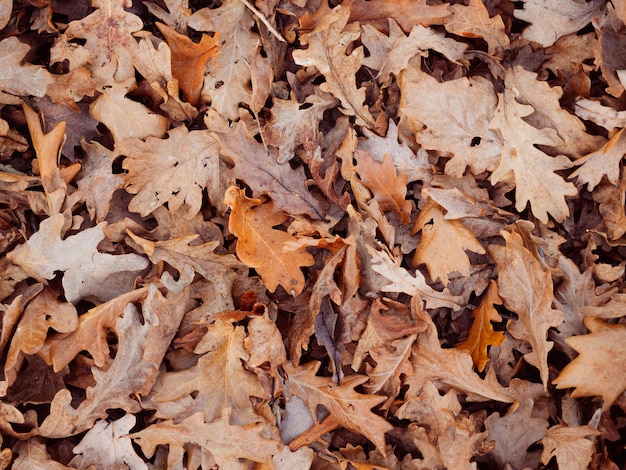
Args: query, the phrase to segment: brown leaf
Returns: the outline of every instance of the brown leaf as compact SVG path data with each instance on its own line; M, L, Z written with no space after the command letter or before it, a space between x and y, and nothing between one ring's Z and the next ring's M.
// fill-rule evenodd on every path
M314 264L314 258L306 250L307 245L312 245L311 241L303 240L299 242L296 238L284 232L272 228L283 223L288 219L287 215L275 209L273 202L264 203L259 199L250 199L245 196L245 191L233 186L226 191L225 203L231 207L231 216L229 220L229 230L238 237L237 250L238 257L247 265L257 270L267 288L273 293L280 284L287 292L297 295L303 291L305 280L300 267Z
M571 427L564 424L558 424L549 428L541 440L544 448L541 455L541 460L545 465L554 455L560 468L566 468L574 470L586 470L591 461L595 448L595 441L587 438L589 436L596 436L600 434L598 430L588 426L581 426Z
M304 365L295 367L287 363L285 369L288 376L285 386L287 397L294 395L307 402L311 416L317 416L317 406L323 405L339 425L365 436L373 442L381 453L385 454L385 441L384 434L393 428L386 420L370 411L375 406L384 401L385 397L374 395L368 395L357 393L354 388L368 380L366 376L360 375L346 376L339 386L331 378L315 376L321 364L315 360Z
M213 37L203 34L199 43L195 43L187 36L179 33L165 24L157 23L157 27L166 40L172 52L171 59L172 75L178 82L186 101L195 106L199 104L206 69L208 61L214 59L219 53L218 40L220 36L218 31Z
M455 347L469 351L472 357L475 366L479 372L483 371L488 360L487 348L492 345L497 346L501 345L505 339L503 331L494 331L491 322L498 322L503 321L493 305L495 304L502 304L502 300L498 294L497 285L495 281L491 280L487 291L484 295L479 306L471 313L475 320L469 330L469 335L467 339Z
M21 65L22 60L30 50L29 46L23 43L16 37L8 37L0 41L0 54L3 58L3 63L2 72L0 72L0 91L2 91L16 95L26 95L43 96L46 94L48 86L53 82L53 78L49 72L43 67L30 64Z
M531 345L533 351L524 356L527 362L539 369L544 388L547 388L549 374L547 356L553 345L546 337L548 329L560 325L563 320L563 313L551 307L554 300L552 281L550 271L544 270L540 264L524 246L520 235L515 232L508 232L503 230L501 234L506 242L506 247L491 245L489 249L489 253L497 264L498 270L498 289L506 307L518 315L518 319L509 321L507 326L508 330L514 337L528 341Z
M381 31L386 32L388 18L395 18L404 31L407 32L417 25L427 26L443 24L446 17L448 16L447 5L442 4L434 5L429 4L426 0L400 0L392 2L388 2L384 0L352 0L346 5L351 13L350 18L350 22L355 21L371 24Z

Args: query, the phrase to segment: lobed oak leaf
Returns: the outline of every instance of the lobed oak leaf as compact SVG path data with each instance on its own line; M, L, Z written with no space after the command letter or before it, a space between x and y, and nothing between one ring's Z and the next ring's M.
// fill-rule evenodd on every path
M139 17L125 10L125 7L130 7L132 3L130 0L94 0L93 6L97 9L84 18L70 22L65 34L70 40L77 38L86 40L85 47L89 52L91 68L97 69L113 62L116 64L115 81L120 82L134 77L134 70L132 66L131 51L136 39L131 35L143 28L143 22Z
M147 396L156 381L163 358L180 325L189 296L189 286L194 274L188 269L176 283L166 272L161 280L168 288L167 298L163 296L153 283L149 287L148 294L142 306L141 318L135 305L127 303L122 316L116 321L115 328L118 335L118 350L115 358L106 371L94 366L92 371L96 384L92 387L87 388L85 400L80 403L77 408L73 407L71 392L65 389L58 392L52 401L50 412L40 427L40 435L52 438L57 438L71 436L91 428L98 418L107 418L107 409L118 408L123 409L130 413L136 413L142 408L136 397Z
M160 138L164 136L169 126L169 118L153 113L143 105L126 97L129 92L136 87L135 79L132 77L122 82L116 82L103 90L101 95L89 106L90 114L93 118L106 126L111 132L116 143L128 138L136 138L141 139L151 136Z
M74 112L80 112L80 108L76 103L80 101L86 96L94 97L95 91L96 81L84 67L76 67L66 74L55 76L55 81L48 86L46 95L56 104L61 104L66 106Z
M548 359L548 352L552 349L553 343L545 339L549 328L559 326L563 320L563 312L552 307L554 299L552 279L550 271L543 268L539 262L523 244L522 238L518 233L502 230L501 234L506 242L506 246L500 246L490 245L488 250L497 265L498 273L498 279L497 283L500 295L504 301L505 307L518 315L518 319L509 321L507 329L515 338L529 341L533 351L524 356L527 362L539 369L542 382L546 389L549 376Z
M217 194L216 187L217 180L216 175L219 171L219 145L215 138L205 131L188 131L185 126L180 126L168 132L167 139L149 137L144 140L135 138L118 141L116 145L116 152L127 156L122 165L128 171L124 177L127 192L136 195L128 205L129 210L146 216L166 202L170 211L174 213L180 211L185 218L190 219L199 212L202 204L202 190L208 186L210 197L215 198Z
M306 66L315 66L320 73L325 76L326 82L321 85L320 89L331 94L341 101L343 112L350 116L356 116L356 124L371 128L375 128L375 121L370 112L364 104L365 98L365 87L357 88L356 81L356 74L364 57L363 47L355 48L348 56L345 52L347 47L360 37L358 24L353 23L346 28L350 14L350 9L339 5L322 17L312 31L301 34L300 41L303 45L308 45L307 50L297 50L293 52L293 57L296 64Z
M377 273L387 280L391 281L391 284L384 285L381 289L382 292L401 292L413 296L418 296L424 299L428 308L434 308L445 307L457 310L461 307L462 297L452 295L446 288L441 292L436 291L427 284L423 275L417 270L414 277L405 269L396 264L389 254L382 251L378 251L369 246L367 248L368 253L371 258L371 268Z
M383 418L373 413L371 409L386 399L382 396L361 394L356 392L354 388L368 381L367 376L355 375L344 377L341 384L337 385L331 378L315 376L321 364L316 360L300 366L294 366L289 363L284 367L288 377L285 383L285 392L287 397L296 396L305 401L312 416L317 416L317 409L319 405L324 406L338 425L367 437L384 456L385 452L385 441L384 434L392 429L391 425Z
M131 439L128 435L130 431L136 424L136 417L131 414L126 414L121 418L109 423L104 420L98 420L74 448L73 453L77 455L69 462L75 468L87 468L91 466L102 468L122 468L126 467L138 470L148 470L148 466L137 454L133 448Z
M596 446L595 441L587 438L589 436L596 436L600 434L598 430L593 428L588 425L571 427L564 424L558 424L549 428L541 440L543 447L541 458L542 463L547 464L555 455L559 467L575 470L583 470L587 469L591 461Z
M217 8L206 7L199 10L189 17L188 26L198 31L220 32L219 54L215 63L209 62L201 99L211 103L211 107L225 119L238 120L240 103L253 106L253 92L251 83L253 79L252 69L250 65L254 60L268 61L264 58L254 59L259 53L261 42L259 34L252 30L255 26L255 21L252 14L242 1L236 0L226 0Z
M383 347L374 348L369 351L370 356L375 362L376 366L366 365L366 373L370 380L363 385L365 392L373 394L383 394L389 397L383 409L387 408L398 395L403 384L400 375L408 376L414 371L410 359L412 346L417 336L415 333L404 338L392 341Z
M39 437L33 437L29 439L17 441L13 449L16 456L12 463L11 469L19 470L69 470L74 467L68 467L52 459L46 448L46 439Z
M195 354L202 354L195 365L183 370L161 373L149 397L144 402L144 407L156 409L159 417L173 418L179 421L201 412L206 422L217 421L225 408L231 410L229 417L233 424L242 425L259 422L261 418L253 405L252 400L266 398L266 394L257 377L246 369L243 362L248 360L249 356L244 347L245 332L242 326L234 327L228 322L219 319L207 327L207 331L194 350ZM171 402L181 406L171 407Z
M465 250L484 255L485 250L475 237L471 230L467 228L461 220L452 220L446 219L442 208L430 198L420 212L411 232L415 235L418 231L422 232L421 240L417 247L413 260L414 265L425 264L431 277L435 281L440 280L446 286L449 281L448 275L453 272L457 272L463 276L469 276L471 264ZM445 252L440 248L445 246Z
M21 42L17 37L8 37L0 41L0 56L3 57L3 65L0 74L0 93L4 92L19 96L26 96L30 95L42 97L46 94L49 85L53 83L53 76L43 67L30 64L20 64L30 50L30 46Z
M229 229L238 239L236 250L238 257L245 264L255 269L268 289L273 293L280 284L288 292L298 296L304 288L305 280L300 267L311 266L314 262L313 256L306 251L306 245L311 243L305 240L300 245L296 238L282 231L272 228L285 222L289 218L286 214L275 209L273 202L264 203L259 199L250 199L245 196L245 191L233 186L227 190L225 197L225 203L232 208L229 220Z
M522 36L527 39L538 43L545 47L550 46L562 36L576 32L584 28L593 18L601 15L605 2L601 0L592 0L588 2L581 2L577 0L567 0L557 6L549 0L523 0L523 9L515 9L513 15L518 18L531 24L522 32Z
M577 97L575 104L575 114L582 119L591 121L605 128L611 133L626 126L626 111L618 111L612 107L606 106L597 101L581 97Z
M571 394L572 398L584 396L601 396L603 400L603 410L607 411L615 401L626 389L626 383L621 373L615 371L623 370L626 354L623 349L626 344L626 326L618 324L610 324L602 320L591 317L585 317L584 324L591 333L567 338L565 342L580 354L564 368L556 379L552 382L558 389L569 388L574 388Z
M306 184L306 178L303 167L292 169L289 164L277 164L276 154L266 148L254 139L247 129L245 123L240 121L232 131L215 133L216 138L220 141L220 153L234 161L235 167L227 172L229 176L242 180L252 188L255 198L268 191L276 206L288 214L306 214L315 219L325 219L325 213L319 201L313 197Z
M400 217L403 224L407 224L410 220L410 214L412 209L412 205L411 201L405 199L407 192L407 183L408 177L405 175L398 175L396 169L390 156L387 154L383 156L382 163L376 162L370 153L360 150L356 150L354 156L358 164L354 168L363 184L371 190L382 211L391 211L397 213Z
M403 71L398 78L401 94L399 106L399 113L403 120L408 120L407 124L417 128L416 140L426 149L448 152L453 154L444 171L452 176L461 177L468 166L474 174L493 170L497 165L501 150L501 138L488 126L496 109L496 97L492 83L481 77L462 78L441 83L415 66ZM425 125L424 130L418 130Z
M248 464L254 461L271 469L272 456L278 454L283 447L282 443L267 433L269 426L259 423L242 426L231 424L231 408L224 408L221 412L221 416L210 422L205 421L202 413L195 413L181 422L176 424L171 420L159 422L129 436L134 441L141 446L144 453L150 458L154 455L158 445L168 445L169 449L167 460L168 468L182 468L186 450L186 444L192 443L200 446L211 454L219 468L232 469L250 468Z
M623 51L626 44L622 34L623 22L617 15L615 9L611 8L605 10L601 9L596 14L593 23L598 40L593 50L595 58L595 65L600 68L603 77L607 84L606 92L614 97L618 98L625 92L626 78L626 62L621 51Z
M537 145L556 146L562 145L562 141L553 128L537 129L526 122L523 118L532 114L536 110L531 106L519 103L516 99L514 90L507 88L499 97L499 102L493 118L489 124L489 128L500 132L504 141L500 163L490 176L493 184L503 180L515 182L516 189L515 194L516 200L515 207L519 212L524 211L528 202L534 216L544 223L548 223L548 215L552 215L556 221L561 222L570 214L564 197L577 195L577 190L573 184L565 181L556 171L571 167L572 163L565 155L551 157L539 149Z
M470 0L469 5L454 4L449 7L450 14L445 20L444 27L449 32L463 37L476 38L482 38L487 42L488 48L488 53L491 55L502 56L503 52L510 47L510 41L508 36L505 31L504 22L500 16L489 17L489 13L484 3L480 0Z
M131 289L136 274L148 266L147 260L135 254L113 255L98 252L97 245L105 238L104 231L106 221L61 240L61 233L66 220L63 214L56 214L41 223L39 230L24 244L18 246L11 252L7 254L7 258L41 283L54 278L57 271L64 271L62 282L66 299L74 304L87 296L93 295L101 300L109 300ZM118 277L115 284L111 285L106 282L114 275Z
M458 63L463 57L464 52L467 46L421 25L415 25L407 37L394 19L389 18L389 35L384 35L372 25L364 25L361 40L371 55L363 59L362 64L380 72L376 77L386 82L391 74L398 76L402 70L408 67L410 59L417 55L427 57L429 48L440 53L453 62Z
M164 37L171 51L171 68L173 77L177 79L186 101L195 106L200 103L201 93L208 61L215 58L219 53L219 47L217 43L220 36L218 32L212 37L203 33L200 43L195 43L187 36L179 33L165 24L157 23L156 26Z
M496 281L490 280L489 286L479 305L472 313L474 320L469 330L467 339L455 347L458 349L463 349L469 351L472 357L475 366L479 372L483 371L489 358L487 352L488 346L500 346L505 340L504 332L498 331L494 331L491 322L498 322L503 321L494 306L494 304L502 305L502 300L498 294Z
M579 184L587 184L588 191L592 191L601 181L605 175L608 181L613 185L617 185L620 175L620 164L626 152L626 136L624 129L620 129L600 148L576 160L574 164L581 167L571 174L571 178L576 177Z

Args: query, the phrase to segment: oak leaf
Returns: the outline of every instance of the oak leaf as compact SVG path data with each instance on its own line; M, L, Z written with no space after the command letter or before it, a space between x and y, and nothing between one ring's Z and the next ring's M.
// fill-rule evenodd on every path
M415 66L404 70L398 78L401 94L398 112L409 121L408 125L416 127L416 139L426 149L450 152L453 156L445 167L446 173L460 178L468 165L474 175L496 168L501 151L501 138L488 126L496 109L497 100L492 83L481 77L461 78L441 83Z
M491 322L498 322L503 321L494 306L494 304L502 304L502 300L498 294L497 284L491 279L488 289L481 300L480 304L472 313L474 320L469 330L469 335L467 339L455 347L469 351L472 357L475 366L479 372L483 371L489 358L487 352L488 345L499 346L505 341L504 332L498 331L494 331Z
M603 400L603 410L608 410L615 401L626 389L622 374L615 372L623 369L626 355L623 350L626 343L626 326L617 324L611 324L596 318L588 317L584 319L585 326L590 330L589 334L569 337L564 341L580 354L563 369L557 378L552 381L558 389L569 388L575 388L570 395L574 398L584 396L601 396Z
M202 192L205 187L209 186L209 194L212 199L219 198L215 185L219 165L218 142L207 131L188 131L184 125L169 131L166 140L150 136L144 140L136 138L117 141L116 152L127 156L122 165L128 171L124 177L127 192L136 195L128 205L128 209L146 216L166 202L171 213L181 211L184 217L189 219L198 213L202 204Z
M129 437L138 444L149 458L153 456L158 445L169 445L169 451L167 461L168 468L182 468L186 450L189 443L196 444L210 452L219 468L232 469L249 468L241 459L270 466L273 455L278 454L283 446L280 440L272 438L267 431L269 426L259 423L242 426L231 423L231 408L220 410L221 416L212 421L206 422L202 413L195 413L176 425L173 420L166 420L153 424L138 432L131 434Z
M403 224L409 223L412 206L411 201L405 199L407 192L407 183L408 177L405 175L398 175L395 167L391 158L388 154L384 155L382 159L382 163L377 162L369 153L361 150L356 150L355 157L357 164L354 169L358 174L360 179L366 187L372 191L374 198L378 203L381 210L394 212L399 215Z
M72 451L76 456L69 462L74 468L89 468L90 466L112 468L122 468L126 467L138 470L148 470L146 463L138 456L133 448L131 439L127 436L136 423L136 417L131 414L126 414L122 418L108 423L104 420L98 420Z
M313 244L304 240L299 243L298 239L282 231L272 228L285 222L288 218L287 214L276 210L272 201L265 203L259 199L250 199L245 196L245 191L233 186L228 189L225 196L225 203L231 207L231 214L229 220L229 229L238 239L236 251L239 258L243 263L255 269L268 289L273 293L280 284L286 291L297 295L304 289L305 279L300 267L311 266L314 262L313 256L306 251L306 246Z
M522 33L523 37L547 47L551 45L564 35L574 33L585 27L594 17L600 17L604 4L604 0L592 0L588 2L582 2L575 0L567 0L558 6L549 0L524 0L522 9L516 9L513 13L515 17L531 24Z
M30 46L21 42L17 37L8 37L0 41L0 56L3 57L3 66L0 72L0 92L4 92L19 96L26 96L31 95L40 97L45 95L48 87L53 81L52 75L43 67L30 64L21 65L22 60L30 50Z
M91 295L106 301L131 289L136 274L148 266L147 260L135 254L113 255L98 252L97 245L105 238L103 229L107 222L102 222L96 226L84 230L65 239L60 239L66 217L62 214L56 214L41 223L39 230L24 244L20 245L7 255L8 259L23 269L31 276L40 282L54 278L57 271L64 271L62 282L66 299L73 303ZM113 286L106 282L113 275L120 277Z
M70 436L91 428L97 419L107 417L107 409L120 408L130 413L137 413L141 408L136 396L147 396L156 381L159 371L159 367L176 332L185 311L185 304L189 298L189 285L194 275L189 268L176 283L167 273L163 275L161 281L168 286L167 298L163 296L154 284L150 285L148 294L142 306L141 316L134 304L127 304L123 316L117 320L115 327L118 337L118 349L116 357L106 371L94 366L92 371L96 384L92 387L87 388L86 397L75 409L72 405L72 397L70 391L66 389L57 392L51 404L50 413L40 427L40 435L53 438Z
M426 0L399 0L392 2L388 2L385 0L351 0L346 5L350 11L350 22L358 21L362 24L370 24L384 32L388 25L387 18L394 18L399 24L405 32L412 30L414 26L419 25L426 27L433 25L440 25L444 23L446 17L448 16L447 5L441 4L436 4L432 5Z
M541 458L542 463L547 464L555 455L559 467L575 470L583 470L587 469L591 461L595 448L595 441L587 438L589 436L596 436L601 433L597 430L587 425L571 427L564 424L558 424L549 428L541 440L543 447Z
M469 276L471 264L465 250L484 255L485 250L472 233L461 220L452 220L446 219L443 209L435 202L429 199L426 204L420 212L410 233L415 234L421 230L421 240L416 250L413 260L414 265L425 264L433 281L439 280L446 286L449 281L448 275L453 272L457 272L463 276ZM446 247L444 252L439 247Z
M220 51L217 42L219 38L219 32L212 37L203 33L200 43L195 43L187 36L179 33L165 24L157 23L157 27L166 40L171 51L171 68L173 77L177 79L186 101L193 105L199 104L208 61L216 57Z
M383 418L373 413L371 409L386 399L382 396L361 394L356 392L354 388L368 381L367 376L355 375L344 377L341 385L337 385L331 378L315 376L321 364L317 361L312 361L300 366L293 366L289 363L286 364L287 379L285 383L285 392L287 397L295 395L306 402L312 416L317 416L317 408L320 404L327 409L333 419L337 420L338 425L367 437L381 453L385 454L385 441L384 434L392 429L391 425Z
M510 47L510 41L505 31L505 27L502 18L498 15L490 18L485 4L480 0L470 0L469 5L454 4L449 7L450 14L445 20L444 26L448 32L464 37L474 38L477 37L482 38L488 43L488 51L490 55L494 55L501 56L505 50Z
M543 386L547 388L549 372L547 360L548 352L552 349L553 343L545 339L549 328L559 326L563 320L563 312L552 307L554 300L552 278L549 270L543 268L539 262L523 244L522 238L518 233L502 230L501 234L506 242L506 246L500 246L490 245L488 251L498 267L498 289L506 307L518 315L518 320L510 320L506 328L515 338L529 341L533 351L524 356L527 362L539 369Z
M489 124L489 128L500 132L504 141L500 163L490 176L493 184L503 180L514 182L516 187L515 195L516 199L515 208L521 213L529 202L533 214L543 223L547 223L549 214L561 223L569 213L565 197L577 195L577 190L573 184L565 181L556 171L571 167L572 163L564 154L553 158L536 147L542 145L555 147L561 145L563 141L554 129L550 128L537 129L522 119L532 114L536 110L531 106L519 103L516 99L514 88L507 88L499 97L499 102L493 118Z
M173 418L179 421L199 412L203 414L205 421L209 422L219 419L223 410L227 408L232 411L229 414L232 424L245 425L261 421L260 417L252 403L253 399L266 399L266 394L255 375L244 368L244 362L250 358L244 347L245 332L242 326L235 327L223 320L218 320L211 324L193 352L201 355L196 364L184 370L161 373L149 397L144 403L144 407L157 409L157 416L165 418Z
M357 88L356 79L356 74L364 57L364 52L362 47L355 48L350 54L346 56L346 48L360 36L358 23L353 23L346 27L351 12L349 8L339 5L333 9L318 22L312 31L303 33L300 37L300 42L304 45L308 45L307 50L297 50L292 53L296 65L315 66L320 73L326 78L326 82L321 85L320 89L331 94L342 102L342 111L349 116L356 116L356 124L374 129L375 122L370 112L364 104L365 98L365 87Z
M605 128L611 133L626 126L626 111L618 111L612 107L606 106L597 101L586 98L578 97L575 103L575 113L582 119L591 121Z
M626 134L623 129L620 129L602 147L576 160L575 165L580 166L575 172L571 174L572 178L576 177L579 184L586 184L589 191L592 191L601 181L605 175L608 181L613 185L617 185L620 175L620 164L626 152Z
M320 202L313 197L306 184L306 177L302 166L293 170L289 164L278 164L275 152L267 149L250 135L244 123L239 121L233 131L214 133L220 143L220 154L224 155L234 161L235 167L228 171L227 175L242 180L252 188L255 197L268 192L277 207L289 214L306 214L316 219L325 219L325 213Z
M17 441L13 449L17 456L13 462L11 468L18 470L68 470L72 468L64 465L55 460L53 460L47 450L46 445L47 440L40 437L33 437L32 439Z

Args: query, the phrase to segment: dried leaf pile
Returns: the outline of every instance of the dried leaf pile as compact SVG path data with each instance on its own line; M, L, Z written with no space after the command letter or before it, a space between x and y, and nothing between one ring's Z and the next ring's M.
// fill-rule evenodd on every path
M626 282L626 171L626 1L394 0L154 0L0 0L0 425L0 469L252 469L617 469L626 457Z

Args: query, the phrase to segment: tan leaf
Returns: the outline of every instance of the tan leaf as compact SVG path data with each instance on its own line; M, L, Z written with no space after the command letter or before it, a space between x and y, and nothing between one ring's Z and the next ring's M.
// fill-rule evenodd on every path
M229 229L238 239L236 251L242 262L251 267L255 268L268 289L273 293L280 284L288 292L297 295L304 289L305 278L301 270L301 266L311 266L314 262L312 255L306 251L306 241L300 245L296 238L285 232L272 228L285 222L288 216L282 212L275 210L273 202L264 203L259 199L250 199L245 196L245 191L233 186L226 191L225 203L231 207L231 214L229 220Z
M94 96L95 91L96 81L86 69L82 67L78 67L71 70L69 73L55 76L55 81L48 86L47 94L52 101L56 104L62 104L70 108L75 112L80 112L80 109L76 103L80 101L86 96Z
M371 408L381 403L386 398L378 395L369 395L357 393L354 388L368 380L367 376L359 375L348 376L343 379L341 385L337 385L331 378L315 376L321 364L315 360L297 367L287 363L285 369L288 376L285 386L285 392L287 397L295 395L306 402L312 416L317 416L317 408L320 404L325 407L333 418L337 420L338 425L364 436L374 443L378 450L385 455L385 439L384 434L392 429L391 425L383 418L371 412Z
M551 45L564 35L576 32L583 28L595 17L599 17L604 6L603 0L592 0L588 2L580 2L576 0L566 0L558 5L548 0L524 0L524 8L514 10L514 16L531 24L523 32L523 37L547 47Z
M126 97L127 93L135 88L135 79L131 77L123 82L116 82L104 89L102 93L95 101L90 104L90 115L95 119L106 125L111 132L116 142L120 142L127 138L137 138L142 139L150 136L162 138L165 134L169 126L169 120L163 116L153 113L143 105Z
M529 202L533 214L543 223L547 223L549 214L560 223L570 214L564 197L577 195L577 190L573 184L566 181L555 172L572 166L570 160L562 154L553 158L537 148L537 145L558 146L563 143L553 128L537 129L522 119L532 114L535 109L531 106L519 103L516 99L514 90L507 88L499 97L499 103L494 116L489 124L489 128L500 132L504 141L500 163L490 176L493 184L503 180L515 182L515 208L521 213Z
M159 367L176 332L185 311L185 304L189 297L188 287L193 275L189 269L176 284L170 276L164 275L161 281L170 286L167 298L160 293L154 284L150 285L148 295L142 306L141 321L137 308L132 304L128 304L124 310L124 315L117 320L115 328L119 336L118 353L109 368L105 371L96 367L91 369L97 385L87 388L85 400L76 408L72 406L72 397L70 391L66 389L57 392L51 404L50 413L40 427L40 435L53 438L67 437L91 428L98 418L107 418L107 409L120 408L130 413L137 413L141 408L137 396L147 396L158 376Z
M278 329L275 322L270 319L266 313L262 316L256 317L251 319L248 325L248 337L244 341L244 345L250 356L248 362L251 367L258 367L267 362L270 366L270 371L272 375L276 375L278 367L283 365L287 360L286 352L281 333Z
M106 221L61 240L65 217L61 214L56 214L41 223L39 230L24 244L20 245L7 255L12 262L22 268L31 276L40 282L54 278L57 271L63 271L63 285L65 296L70 302L75 303L88 296L93 295L105 301L130 290L137 273L147 267L148 263L146 259L135 254L113 255L98 252L97 246L105 237L103 232ZM111 284L109 279L113 276L117 276L116 282Z
M501 151L501 138L488 126L496 109L497 100L492 83L481 77L461 78L441 83L434 78L414 67L403 70L398 79L401 91L399 113L417 129L416 140L427 149L449 152L454 155L446 165L446 173L460 178L468 165L474 175L496 168Z
M395 212L400 216L403 224L407 224L410 220L410 214L412 209L412 205L411 201L405 199L407 191L407 175L397 175L396 169L390 156L386 154L383 156L382 163L377 162L369 153L359 150L355 150L355 158L358 164L353 168L358 174L360 179L366 187L372 191L374 198L378 203L381 210Z
M472 313L474 321L469 330L469 335L467 339L455 347L469 351L472 357L475 366L479 372L483 371L488 360L487 348L492 345L497 346L501 345L505 341L504 332L498 331L494 331L491 322L498 322L503 321L493 305L495 304L501 304L502 300L498 294L497 285L495 281L491 280L487 291L484 295L479 305Z
M39 437L34 437L24 441L17 441L13 450L18 455L13 462L11 468L18 470L36 469L63 470L67 470L74 467L68 467L52 459L46 448L46 439Z
M605 175L612 185L617 185L620 174L620 164L626 152L626 135L623 128L611 137L609 141L597 150L576 160L575 164L580 166L570 177L577 177L578 183L582 185L587 184L588 191L592 191L601 181Z
M157 27L166 40L172 53L171 58L172 74L178 81L186 101L193 105L199 105L201 93L208 61L215 58L219 52L218 40L220 36L218 31L213 37L203 34L199 43L195 43L187 36L179 33L165 24L157 23Z
M195 413L176 425L172 420L168 420L153 424L138 432L132 434L128 436L138 444L150 459L154 454L158 445L168 445L169 451L167 462L168 468L181 468L188 443L195 443L210 452L219 468L234 469L244 468L240 459L258 463L270 467L273 455L278 454L283 446L280 440L274 438L267 432L269 427L261 423L244 426L233 424L231 420L231 411L229 407L219 411L221 416L210 422L206 422L202 413Z
M541 461L546 465L555 455L559 467L575 470L583 470L587 469L591 461L595 448L595 444L594 440L587 439L587 436L596 436L601 433L597 430L587 425L583 426L570 427L564 424L558 424L549 428L542 439L543 449L541 456Z
M292 53L296 65L315 66L320 73L326 78L326 82L320 86L321 90L331 94L341 101L343 112L350 116L356 116L356 124L374 129L375 122L370 112L364 104L365 98L365 88L357 88L356 79L356 73L360 67L364 56L363 47L355 48L350 54L346 56L346 47L360 37L358 23L353 23L346 27L351 12L349 8L339 5L332 10L319 21L311 32L303 33L300 37L300 42L304 45L308 45L307 50L297 50Z
M413 260L414 265L425 264L433 281L441 280L444 285L449 283L448 275L453 272L457 272L463 276L468 276L470 272L470 261L465 251L471 251L475 253L484 254L485 250L472 233L461 220L450 220L445 218L443 209L432 200L428 200L418 216L411 232L415 235L420 230L422 238L416 250ZM440 247L446 247L443 251Z
M133 448L131 439L127 436L136 423L136 417L130 414L126 414L118 420L108 423L104 420L98 420L91 429L87 432L78 445L74 447L73 452L76 456L69 462L74 468L87 468L91 466L113 468L126 466L139 470L148 470L146 463L138 456Z
M494 55L501 56L504 50L509 49L510 45L509 39L505 31L504 23L499 15L490 18L487 9L481 0L470 0L469 5L454 4L449 7L450 15L446 18L444 26L448 32L464 37L474 38L478 37L484 39L488 45L488 51L490 55Z
M218 142L207 131L188 131L184 125L169 131L166 139L151 137L145 139L135 138L118 141L116 145L116 151L127 156L122 165L128 171L124 177L126 189L130 194L137 194L128 205L128 209L146 216L166 202L170 211L174 213L181 211L184 217L189 219L198 213L202 204L202 192L219 171ZM219 194L212 187L209 194L214 198Z
M547 356L553 345L546 337L549 328L559 326L563 320L563 313L551 307L554 300L552 278L549 270L544 270L540 264L524 246L520 235L515 232L509 232L502 230L501 234L506 242L506 246L500 246L490 245L488 251L496 263L498 270L498 289L506 307L518 315L518 319L509 321L507 327L509 332L516 338L528 341L532 348L532 352L525 355L526 361L538 368L543 385L547 387L549 372L547 360Z
M626 389L626 384L623 379L623 375L614 371L623 370L626 355L623 351L626 341L626 326L617 324L610 324L598 319L588 317L583 320L585 325L591 332L588 334L566 338L566 343L580 354L563 369L557 378L552 381L558 389L569 388L576 388L570 395L574 398L582 396L601 396L603 400L603 409L607 411L615 401Z
M22 60L30 50L30 46L21 42L17 37L8 37L0 41L0 56L3 57L3 65L0 74L0 90L18 96L25 96L32 95L41 97L45 95L48 87L53 81L52 75L43 67L30 64L21 65Z
M611 107L602 105L600 102L585 98L579 97L576 99L575 110L576 115L583 119L591 121L605 128L610 132L612 132L616 129L620 129L626 126L626 111L618 111Z

